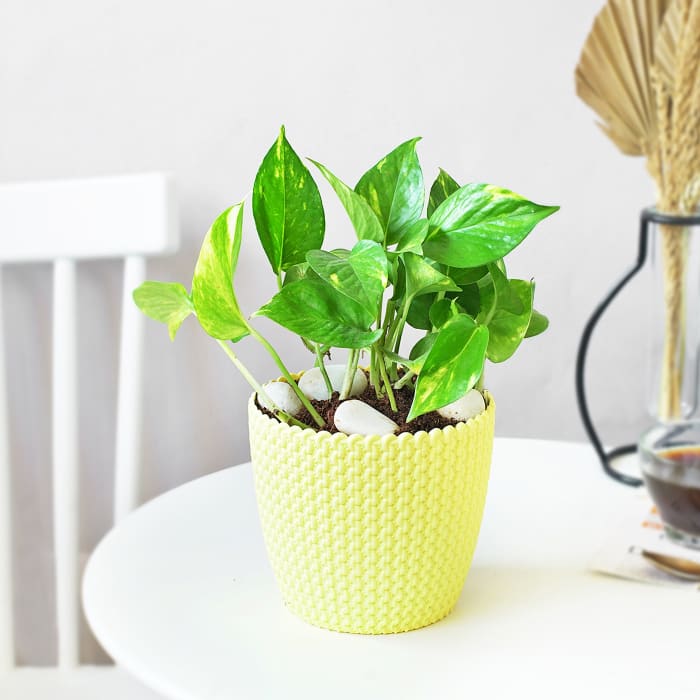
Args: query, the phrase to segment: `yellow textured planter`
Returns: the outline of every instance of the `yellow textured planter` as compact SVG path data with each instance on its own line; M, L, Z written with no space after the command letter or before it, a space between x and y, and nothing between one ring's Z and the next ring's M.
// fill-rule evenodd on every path
M258 411L252 398L249 404L249 430L258 504L267 548L284 601L293 612L311 624L338 631L373 634L402 632L426 626L446 616L457 602L475 550L485 502L493 442L495 406L489 395L486 412L465 423L426 433L379 436L350 436L305 430L277 422Z

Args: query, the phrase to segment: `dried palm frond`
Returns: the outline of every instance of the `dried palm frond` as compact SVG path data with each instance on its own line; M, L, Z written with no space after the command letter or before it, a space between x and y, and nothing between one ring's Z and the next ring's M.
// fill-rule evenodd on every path
M658 33L653 62L656 69L656 80L672 93L674 87L676 71L676 56L679 39L684 20L687 19L689 0L671 1L664 16L663 21Z
M669 171L668 180L672 206L679 208L683 204L687 212L693 210L698 202L690 202L687 198L686 191L692 182L700 173L700 0L685 0L682 4L686 10L677 44L675 78L672 102L672 116Z
M656 39L664 15L671 0L609 0L597 16L585 43L576 71L576 87L578 96L597 112L602 121L599 125L623 153L630 155L649 155L656 149L656 105L649 75L654 61Z
M602 128L623 152L630 155L647 155L647 168L658 183L658 209L668 213L689 213L695 211L700 201L700 0L609 0L596 19L584 46L576 75L577 94L603 119ZM685 357L687 237L683 231L674 226L661 226L661 247L663 263L665 310L664 348L659 414L662 419L679 418Z

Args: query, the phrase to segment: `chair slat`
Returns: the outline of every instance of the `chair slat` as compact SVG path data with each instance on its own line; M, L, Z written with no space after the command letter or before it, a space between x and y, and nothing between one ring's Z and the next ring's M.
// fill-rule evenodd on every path
M140 481L140 449L142 402L141 392L142 386L142 354L144 323L144 317L134 303L132 296L133 289L145 280L146 272L146 264L143 257L126 257L124 265L119 375L118 391L115 466L115 489L114 512L115 523L119 521L138 505Z
M76 301L76 265L74 260L58 259L54 266L53 329L53 401L52 432L53 454L53 509L57 621L58 635L58 666L65 669L76 667L79 662L79 627L78 542L79 504L78 467L78 424L77 383L78 379Z
M0 220L4 230L13 233L4 237L0 249L0 260L14 263L46 261L64 258L76 259L119 258L128 255L156 255L176 250L178 241L176 204L172 179L163 173L149 173L73 180L38 181L18 183L0 183Z
M11 484L9 450L9 435L6 390L6 372L4 352L3 298L2 291L2 267L0 267L0 672L6 671L13 667L15 662L14 643L12 565L12 533Z

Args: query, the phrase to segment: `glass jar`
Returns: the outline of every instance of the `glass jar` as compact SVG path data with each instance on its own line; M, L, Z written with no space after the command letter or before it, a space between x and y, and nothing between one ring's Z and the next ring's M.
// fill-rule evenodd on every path
M644 433L639 443L639 452L643 477L649 493L657 508L668 537L675 542L693 548L700 549L700 420L671 422L657 425Z

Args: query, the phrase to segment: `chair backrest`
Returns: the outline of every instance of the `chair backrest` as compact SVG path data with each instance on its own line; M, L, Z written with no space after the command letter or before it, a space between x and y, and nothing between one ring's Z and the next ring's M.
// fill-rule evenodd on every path
M141 358L143 319L130 298L132 290L145 279L145 257L175 252L179 243L173 182L165 175L156 173L75 180L0 184L0 273L4 264L53 261L53 351L52 456L56 605L59 667L68 668L79 665L79 524L76 286L76 261L103 258L124 258L124 266L116 431L114 521L118 521L136 505L138 496L141 407ZM0 671L10 669L15 663L12 591L12 541L8 414L5 374L1 281L0 276Z

